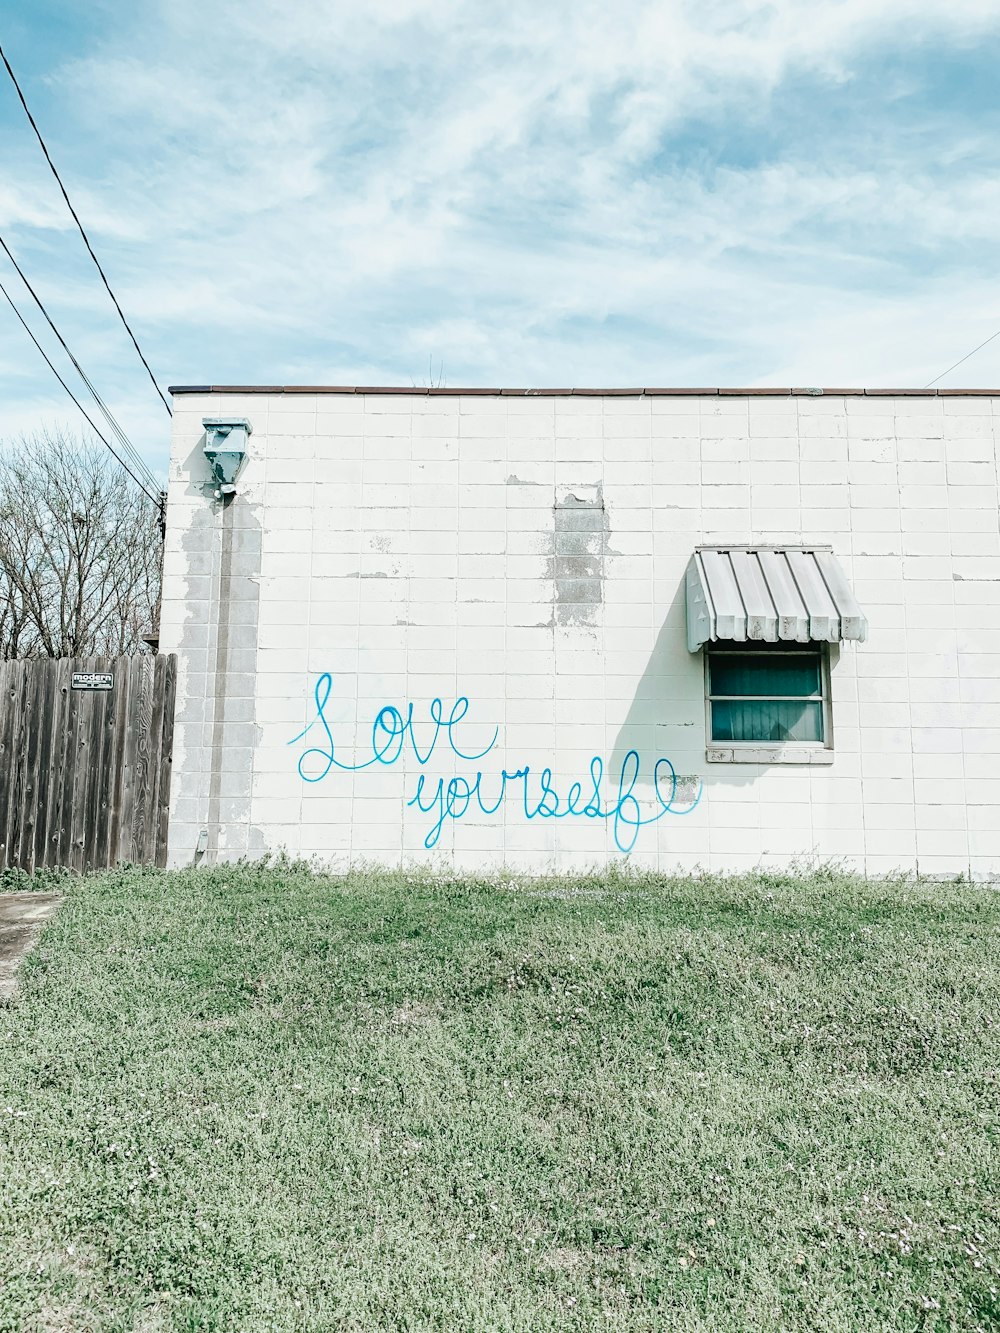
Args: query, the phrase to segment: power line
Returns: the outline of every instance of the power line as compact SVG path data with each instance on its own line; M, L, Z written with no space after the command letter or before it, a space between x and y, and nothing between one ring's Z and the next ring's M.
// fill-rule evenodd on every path
M162 392L114 293L111 288L106 275L93 249L88 236L71 202L40 131L28 107L23 93L4 51L0 46L0 56L16 91L27 118L37 138L44 155L89 253L102 279L104 285L147 373L169 416L173 416L170 404Z
M992 335L934 379L923 387L930 388L942 378L948 374L1000 335L1000 330L996 330Z
M40 298L2 236L0 234L0 244L38 308L44 317L92 396L121 445L131 458L135 467L145 475L146 481L155 488L159 485L147 466L129 440L92 382L69 347Z
M94 432L136 484L153 503L159 505L160 501L155 498L132 471L100 431L90 416L61 376L16 306L3 284L0 281L0 290L24 329L51 370L68 395L78 408Z
M130 477L154 505L161 506L161 501L152 495L146 487L132 471L97 427L88 413L76 397L50 359L19 311L3 284L0 281L0 290L23 327L57 379L89 424L96 435L105 445Z
M6 254L21 280L94 399L113 432L117 437L123 450L127 453L136 469L143 474L147 483L158 490L158 483L148 467L130 441L68 345L2 235L0 235L0 246Z

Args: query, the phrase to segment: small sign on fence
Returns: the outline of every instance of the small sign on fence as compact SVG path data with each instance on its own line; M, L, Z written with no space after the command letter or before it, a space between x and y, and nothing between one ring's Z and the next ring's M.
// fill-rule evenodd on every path
M94 673L78 672L72 674L72 681L71 688L75 690L98 691L109 691L113 689L114 683L113 673Z

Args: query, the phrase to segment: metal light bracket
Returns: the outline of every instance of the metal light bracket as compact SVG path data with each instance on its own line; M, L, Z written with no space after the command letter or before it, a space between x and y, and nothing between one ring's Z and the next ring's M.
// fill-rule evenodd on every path
M205 430L204 453L211 469L215 496L220 499L235 494L235 482L246 461L248 436L252 433L251 424L246 418L204 418L203 423Z

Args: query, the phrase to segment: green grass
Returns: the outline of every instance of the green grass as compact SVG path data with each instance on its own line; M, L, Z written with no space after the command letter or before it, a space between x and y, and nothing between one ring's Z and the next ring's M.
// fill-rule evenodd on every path
M990 1330L998 1328L1000 896L989 887L860 881L836 874L687 879L610 877L529 882L379 874L327 879L294 867L235 867L174 873L128 870L78 881L24 969L20 1001L0 1011L0 1330L66 1330L575 1330Z

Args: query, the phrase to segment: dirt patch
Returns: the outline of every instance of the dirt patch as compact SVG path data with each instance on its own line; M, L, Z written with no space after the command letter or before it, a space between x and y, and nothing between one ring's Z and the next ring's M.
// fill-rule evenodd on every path
M16 993L16 972L21 960L34 944L42 927L55 913L61 900L61 894L20 892L11 894L0 894L0 1002L12 1000Z

